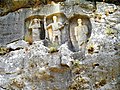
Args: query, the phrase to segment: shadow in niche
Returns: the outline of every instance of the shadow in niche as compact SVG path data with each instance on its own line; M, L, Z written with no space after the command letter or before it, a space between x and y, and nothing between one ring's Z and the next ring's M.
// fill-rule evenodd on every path
M38 15L35 15L31 16L25 19L24 24L25 22L24 26L25 24L24 29L25 29L24 32L24 39L30 43L31 45L34 40L33 39L33 29L31 28L29 28L31 21L33 24L36 23L32 20L36 19L41 20L39 22L41 23L38 23L40 27L36 29L38 29L38 37L37 38L41 39L39 40L44 40L45 39L45 35L44 22L44 16ZM32 21L33 21L34 22L32 22Z
M57 18L57 22L63 23L61 24L65 26L64 27L60 29L61 37L60 35L61 40L61 44L66 43L64 42L68 41L68 34L69 36L68 29L68 24L65 24L68 22L67 18L64 13L53 13L55 14L48 15L46 18L46 26L51 25L49 24L53 23L53 16L56 16ZM47 30L47 37L50 41L52 37L53 39L52 34L53 33L52 29L53 28ZM58 38L57 36L55 40L58 40Z
M69 32L70 30L69 34L70 32L70 37L72 45L72 46L71 50L74 51L78 51L79 49L78 48L77 41L76 41L74 28L78 25L77 22L78 19L82 19L82 24L87 26L88 30L88 33L87 38L90 38L92 30L92 25L88 16L86 15L75 14L75 15L70 18L69 19Z

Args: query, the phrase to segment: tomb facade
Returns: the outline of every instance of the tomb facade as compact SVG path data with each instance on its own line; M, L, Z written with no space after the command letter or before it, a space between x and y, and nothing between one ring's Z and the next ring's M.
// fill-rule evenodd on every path
M66 42L70 42L69 44L69 46L71 42L75 49L77 48L78 49L74 42L75 42L74 29L75 26L77 26L77 22L78 21L73 20L71 24L71 17L75 16L74 15L73 13L78 13L82 16L83 14L86 15L86 13L81 11L83 10L80 8L82 7L78 8L77 4L74 8L70 6L69 6L66 10L66 6L63 7L60 3L53 5L49 4L41 8L41 6L34 9L35 8L27 8L21 9L15 12L9 14L9 15L1 17L0 18L4 18L9 19L10 17L10 21L14 21L13 22L17 20L18 23L17 23L13 25L18 28L15 30L14 30L15 28L10 25L8 29L7 27L3 25L1 25L0 30L2 32L1 35L0 39L1 41L1 45L5 45L8 43L12 42L16 40L24 39L29 42L32 43L33 41L49 39L52 43L55 42L56 42L60 45ZM61 25L60 26L60 28L57 32L57 34L53 33L53 27L59 26L59 25L54 25L51 23L55 23L53 21L53 16L56 16L57 18L56 22ZM90 22L88 18L87 16L87 18L83 18L83 23L86 23L86 25L88 28L88 32L92 31L91 30L91 25L89 24ZM0 22L5 21L7 21L6 25L12 24L6 20L2 19L0 19ZM5 35L10 36L8 37L4 37L3 39L2 33L4 34L2 31L7 32ZM10 35L6 34L8 33L8 31L12 31L10 33L15 31L16 33ZM47 27L49 25L51 25L52 28L48 30ZM5 29L7 30L3 30L2 28L7 28ZM88 33L88 37L90 36ZM78 9L76 9L77 7ZM82 17L78 17L80 18ZM78 18L76 19L77 20ZM13 19L15 20L12 20Z

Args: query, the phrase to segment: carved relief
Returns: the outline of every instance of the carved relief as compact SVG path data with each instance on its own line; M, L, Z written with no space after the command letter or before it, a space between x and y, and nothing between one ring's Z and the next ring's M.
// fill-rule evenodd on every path
M36 19L31 20L28 28L31 29L32 29L32 37L33 41L37 41L40 40L40 35L39 31L41 28L40 22L41 20L36 18Z
M74 29L76 41L77 41L79 49L80 50L84 52L84 49L86 45L87 40L88 30L87 26L82 24L82 20L80 19L78 19L77 24L78 22L78 27L77 25Z
M56 14L55 14L48 16L46 20L47 24L46 31L47 29L47 33L46 37L53 43L58 43L56 44L60 45L65 42L65 39L62 38L67 37L66 33L67 35L68 33L68 29L64 29L68 27L65 25L66 19L66 17L62 14L58 13Z
M47 26L47 29L50 28L52 29L52 32L50 36L50 41L51 39L52 43L57 42L60 44L61 44L61 32L60 31L64 26L62 23L57 21L57 16L53 16L53 23L52 23Z
M33 43L31 42L41 40L45 39L45 35L44 22L44 17L43 16L35 15L36 16L32 16L25 19L25 40L29 42L29 43Z
M70 38L72 43L75 50L76 51L80 51L85 52L86 45L89 37L90 37L92 26L91 28L91 24L90 21L88 17L84 15L78 15L80 14L76 15L75 15L69 19L70 25L69 24L70 30Z

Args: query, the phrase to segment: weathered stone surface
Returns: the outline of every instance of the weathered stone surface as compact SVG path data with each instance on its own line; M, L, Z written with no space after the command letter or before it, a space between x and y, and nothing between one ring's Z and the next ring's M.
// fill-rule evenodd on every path
M63 88L65 89L67 88L69 84L65 84L65 83L69 83L70 79L70 69L67 67L61 67L61 60L60 58L61 52L51 54L47 52L50 51L48 50L50 49L44 46L42 41L37 41L33 43L33 45L26 47L26 48L15 51L12 51L4 56L5 57L0 57L0 61L1 66L3 66L0 70L1 70L0 73L1 78L0 81L0 86L3 86L4 88L8 88L17 89L22 88L25 90L34 88L29 86L33 81L34 83L42 81L41 82L38 88L36 85L34 86L39 89L36 90L38 90L41 88L43 89L41 90L46 90L47 88L48 87L52 89L56 88L63 89ZM23 83L23 86L19 86L19 83ZM17 80L13 82L11 80ZM54 87L50 87L53 85L54 83ZM21 82L20 80L23 78L23 79ZM8 76L9 78L9 79L7 78ZM3 78L6 77L5 79ZM8 85L10 84L11 86ZM51 81L52 80L54 81Z
M15 50L16 49L24 48L28 47L28 43L23 40L18 40L20 41L17 41L13 43L8 44L7 47L8 48Z
M61 65L65 65L69 67L73 66L72 65L72 62L73 60L71 56L72 56L73 52L68 49L67 43L66 43L62 45L61 45L59 49L60 56L61 62L60 63Z
M114 28L118 30L120 30L120 23L116 25L115 26Z
M0 56L0 89L11 90L9 89L22 90L20 89L27 90L67 90L69 87L69 90L84 90L82 89L89 90L100 90L100 89L104 90L108 89L115 90L119 90L120 83L119 82L120 68L119 70L120 62L119 52L120 50L120 45L119 41L120 41L119 19L119 15L120 7L118 6L116 11L107 16L104 11L100 9L104 9L107 7L111 6L111 4L105 4L102 6L98 1L98 8L96 12L101 12L101 13L106 16L102 17L104 20L104 22L97 20L93 17L92 16L92 11L88 10L88 12L84 12L84 10L80 7L79 9L79 5L74 5L72 8L72 5L65 6L61 6L61 11L65 14L68 19L74 16L74 12L80 14L84 14L89 16L90 20L92 26L93 27L89 29L92 30L90 37L88 41L85 53L75 52L70 51L68 48L68 43L63 44L59 47L58 52L49 53L50 49L50 48L44 46L44 41L36 41L32 43L34 44L27 46L26 44L24 48L18 50L12 51ZM53 8L54 10L54 5L47 5L42 8L35 10L29 8L23 9L20 12L20 18L22 18L18 22L23 24L25 19L33 15L37 15L37 14L41 15L46 14L44 15L48 16L54 13L57 13L57 11L52 11ZM15 12L3 17L0 17L2 22L8 24L7 20L14 21L18 15L13 15L17 12ZM2 38L1 41L6 43L3 44L4 46L5 44L10 41L4 41ZM22 27L22 32L24 32L23 25ZM10 29L8 27L5 32ZM10 37L14 37L11 34ZM90 23L87 23L87 25L90 24ZM44 10L47 9L47 11ZM3 27L2 24L1 27ZM12 17L11 19L9 18ZM12 26L11 24L10 27ZM20 32L19 35L21 34Z
M14 12L16 13L12 13L6 16L0 17L0 33L1 31L0 36L0 46L5 45L8 43L12 42L16 40L23 39L24 35L24 30L23 32L24 26L24 21L22 21L23 19L22 20L23 15L18 12Z

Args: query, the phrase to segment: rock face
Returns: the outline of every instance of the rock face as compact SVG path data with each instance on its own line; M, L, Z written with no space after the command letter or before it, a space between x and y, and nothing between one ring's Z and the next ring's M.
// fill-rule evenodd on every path
M83 16L83 20L85 24L87 24L90 32L91 30L91 24L87 15L87 14L91 12L90 9L86 10L88 11L86 12L84 7L82 8L81 4L79 5L70 5L69 3L65 2L62 4L49 4L42 6L30 8L26 8L20 9L16 11L0 17L0 46L2 46L17 40L26 39L29 41L30 41L30 37L29 39L28 35L30 36L32 32L31 33L28 27L32 19L36 18L41 19L41 24L47 38L47 31L46 26L51 23L52 23L52 16L55 15L57 16L59 21L64 24L64 28L61 30L62 38L61 36L62 42L62 44L69 40L69 33L71 33L71 30L68 29L70 28L68 25L69 22L67 21L72 17L74 17L74 14L80 14L78 15ZM77 23L75 22L74 22L75 24L73 24L72 27ZM87 7L88 9L90 7L88 5ZM44 35L44 33L40 34L43 35ZM87 5L87 3L84 4ZM76 15L75 19L77 17Z
M35 41L32 46L27 46L23 49L22 49L15 51L11 51L10 53L0 57L0 65L1 63L0 74L1 74L0 85L1 86L4 88L8 89L12 88L13 89L18 89L22 88L25 90L36 88L36 90L40 90L40 89L44 90L48 89L56 89L54 88L60 89L64 89L66 90L70 82L71 78L71 74L69 66L70 61L66 61L71 59L69 56L71 52L72 54L71 50L70 52L67 47L62 47L67 45L60 46L61 50L62 51L52 54L48 53L49 50L50 49L44 46L42 41ZM69 51L69 52L68 53L65 50ZM66 54L64 54L65 52L67 53ZM61 65L64 64L64 66ZM37 84L38 86L38 87L36 86Z
M17 41L13 43L8 44L7 47L7 48L14 49L14 50L17 49L28 47L27 41L26 43L24 40L20 40L18 41Z
M0 17L0 33L1 31L0 36L0 46L3 45L7 44L16 40L18 40L23 39L24 35L24 32L21 30L25 28L24 27L23 24L24 26L23 22L21 22L22 15L21 17L22 14L16 13L15 13L14 14L10 14L6 16Z
M74 3L66 3L70 0L66 0L66 2L62 3L59 8L52 10L55 6L50 4L46 5L42 8L40 8L33 10L29 8L21 9L18 11L9 14L0 18L0 23L1 21L0 28L0 40L1 46L5 46L0 48L0 53L5 53L0 55L0 90L85 90L119 90L120 86L120 75L120 71L119 67L120 63L119 58L120 60L120 32L119 28L120 24L119 18L120 14L120 7L112 4L102 3L97 3L97 9L95 13L92 13L91 9L92 5L87 2L83 4L87 4L87 9L79 4ZM27 30L25 25L27 25L26 20L28 23L30 19L39 14L44 15L49 19L53 13L60 13L57 11L58 9L67 17L60 20L62 21L69 20L64 24L68 25L63 29L68 30L68 33L70 33L63 38L68 37L61 46L54 47L48 47L44 46L45 44L45 40L35 41L30 46L26 41L22 40L11 42L15 40L23 39L25 33L24 29ZM76 25L75 21L77 17L74 19L70 19L75 16L81 16L84 21L84 24L88 25L89 31L89 37L86 48L85 53L79 51L73 52L75 47L71 39L75 38L70 36L72 33L70 28ZM106 14L105 8L110 10L111 6L113 10ZM12 49L11 51L5 52L8 48ZM73 20L72 25L68 22ZM13 23L17 23L15 24L12 26ZM48 23L52 21L48 21ZM70 48L73 46L74 48Z

